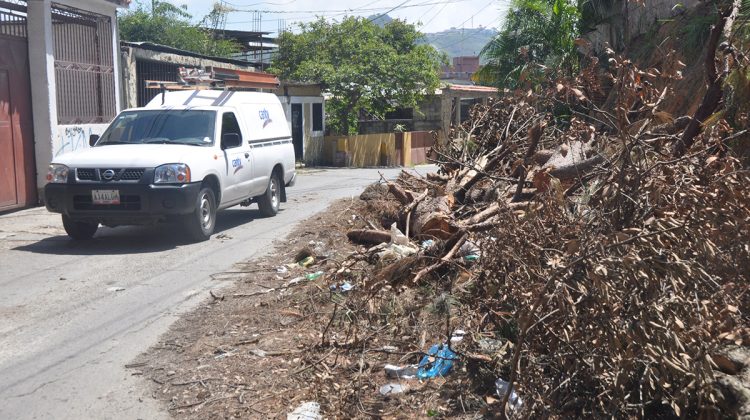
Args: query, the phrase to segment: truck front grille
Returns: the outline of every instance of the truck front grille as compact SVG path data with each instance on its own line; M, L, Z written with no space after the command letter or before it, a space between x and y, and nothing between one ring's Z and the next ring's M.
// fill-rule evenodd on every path
M145 168L76 168L76 177L78 181L109 182L139 182L145 173ZM104 173L109 170L114 171L114 176L110 179L106 179Z
M119 178L119 180L124 181L139 181L144 174L145 170L141 168L128 168L124 169Z
M76 171L77 179L80 180L92 181L96 180L96 174L94 169L90 168L77 168Z

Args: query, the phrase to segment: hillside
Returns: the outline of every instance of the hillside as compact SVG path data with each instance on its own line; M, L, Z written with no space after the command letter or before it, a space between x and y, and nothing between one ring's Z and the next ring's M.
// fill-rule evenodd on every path
M426 33L427 42L439 50L445 52L449 58L460 56L473 56L478 55L484 47L492 38L497 33L495 29L480 27L478 28L454 28L434 33ZM379 26L383 26L394 20L388 14L374 14L367 18Z
M455 28L435 33L430 33L426 34L428 42L438 49L446 53L449 57L478 55L486 44L489 42L496 33L495 29L479 27L481 28Z

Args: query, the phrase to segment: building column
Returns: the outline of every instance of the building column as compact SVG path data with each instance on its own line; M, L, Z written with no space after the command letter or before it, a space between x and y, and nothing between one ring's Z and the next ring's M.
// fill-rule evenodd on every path
M43 196L41 190L45 184L49 164L52 160L53 140L56 135L57 121L56 93L54 63L54 44L52 30L51 0L28 0L27 7L28 52L30 72L36 170L37 188L40 192L40 200Z
M437 140L443 145L448 144L448 138L450 130L452 112L451 108L452 102L452 96L444 89L441 96L441 125L442 133Z
M455 98L455 107L454 109L455 113L454 118L456 127L459 127L461 124L461 97L457 95Z
M124 97L122 70L123 69L122 56L120 49L120 41L117 18L117 12L114 8L109 15L110 19L112 34L111 33L112 43L112 49L114 73L115 97L115 114L119 113L124 108L128 107Z
M120 57L122 72L122 89L123 95L122 108L133 108L138 106L138 94L137 75L136 58L133 48L127 47L120 52ZM119 106L118 111L121 109Z

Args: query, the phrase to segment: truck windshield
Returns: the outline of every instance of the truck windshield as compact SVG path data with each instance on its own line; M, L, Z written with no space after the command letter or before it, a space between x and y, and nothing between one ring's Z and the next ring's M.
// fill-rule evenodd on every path
M202 110L140 110L123 112L112 122L95 146L119 144L175 144L201 146L211 146L213 142L216 111Z

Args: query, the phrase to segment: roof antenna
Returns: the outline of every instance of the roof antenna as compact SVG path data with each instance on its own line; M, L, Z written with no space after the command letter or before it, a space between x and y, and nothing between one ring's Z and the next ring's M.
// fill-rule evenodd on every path
M165 102L165 98L166 88L164 83L160 83L161 97L161 105L163 106Z

